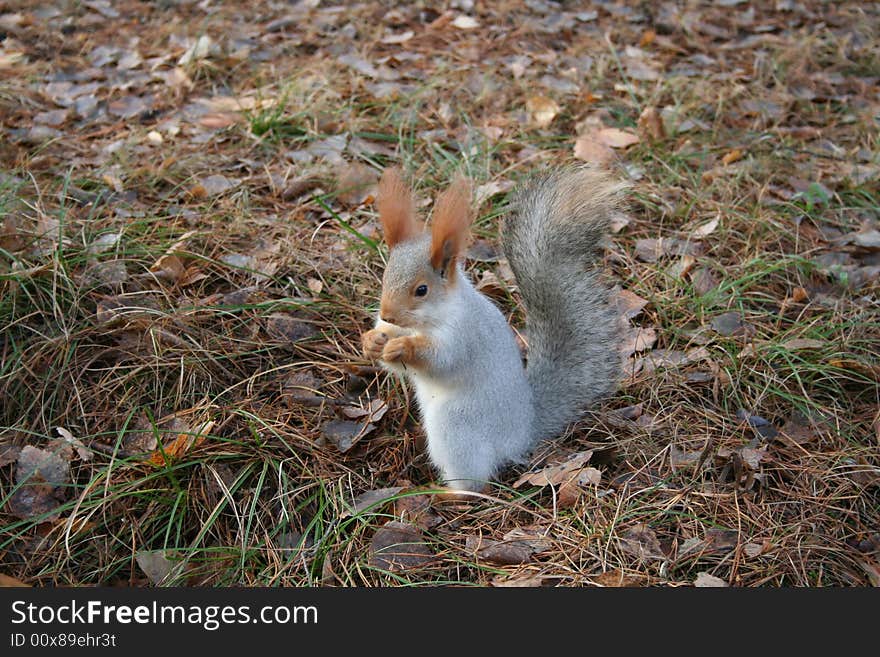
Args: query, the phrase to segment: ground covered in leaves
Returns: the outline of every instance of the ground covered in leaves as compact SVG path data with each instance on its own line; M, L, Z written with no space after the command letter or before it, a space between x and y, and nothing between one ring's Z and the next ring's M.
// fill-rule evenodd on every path
M863 585L880 583L880 439L878 435L880 190L878 6L861 2L496 2L406 3L250 2L58 0L4 4L0 28L0 579L37 585L431 585ZM415 182L422 211L459 169L474 179L478 217L467 269L520 328L523 318L514 281L498 247L498 222L513 184L544 167L582 160L598 162L632 182L631 200L607 242L606 264L630 330L622 350L620 391L525 468L505 473L489 496L468 502L441 501L419 489L433 481L411 400L401 385L361 359L358 340L377 308L383 253L371 196L382 167L400 163Z

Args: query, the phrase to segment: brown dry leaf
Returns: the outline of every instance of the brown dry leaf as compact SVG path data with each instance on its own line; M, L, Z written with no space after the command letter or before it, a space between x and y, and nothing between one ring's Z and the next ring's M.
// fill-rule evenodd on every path
M873 560L866 557L859 560L860 565L865 572L872 587L880 587L880 564Z
M735 311L731 311L717 316L710 320L710 326L720 335L727 337L747 335L752 335L755 331L753 326L743 321L741 314Z
M635 249L636 257L645 262L657 262L661 257L680 256L686 255L695 256L703 255L703 246L698 242L687 241L674 238L644 238L636 240Z
M707 294L719 286L719 282L711 270L707 268L703 267L693 272L690 277L692 286L697 294L702 296Z
M527 99L526 107L532 121L539 127L546 127L550 124L560 111L559 105L553 100L544 96L533 96Z
M657 338L657 334L655 328L630 327L622 340L620 347L621 353L626 356L650 349L656 344Z
M376 422L380 421L387 411L388 407L387 403L381 399L377 398L369 401L366 407L350 405L344 406L341 409L342 414L349 419L355 419L366 418L372 422Z
M728 587L727 582L717 577L705 572L699 572L694 582L694 586L699 588L704 587Z
M349 206L359 206L371 198L375 198L377 192L376 188L379 177L375 169L367 165L359 163L352 163L344 166L338 177L336 188L337 198L343 203Z
M340 514L340 518L345 518L359 514L368 509L378 512L381 508L381 502L389 500L405 489L403 486L392 487L372 490L362 493L352 500L348 508Z
M666 138L666 133L662 118L660 114L655 107L649 106L644 109L639 118L637 124L640 137L647 141L660 141Z
M787 340L779 345L789 351L793 351L805 349L821 349L827 345L826 341L806 338Z
M667 557L663 552L656 534L651 528L644 524L637 524L626 531L619 539L621 549L625 552L637 557L641 561L645 563L654 560L665 560Z
M160 586L172 571L175 563L167 557L167 552L163 550L156 550L154 551L138 551L135 555L135 559L138 565L154 585Z
M30 585L16 578L6 574L0 573L0 587L7 588L30 588Z
M375 429L376 425L369 422L357 422L346 420L331 420L324 423L321 427L321 436L334 445L342 453L347 452L365 436Z
M733 149L725 154L721 159L721 162L726 166L738 161L744 156L744 152L740 149Z
M509 289L506 284L497 277L493 272L486 270L482 274L475 287L478 291L487 296L500 299L505 299L509 294Z
M516 541L508 542L491 540L480 537L469 536L466 541L466 549L474 554L481 561L502 565L518 565L530 562L534 552L531 547L522 542Z
M207 421L194 430L181 432L168 444L157 448L150 456L148 462L156 466L164 466L169 461L184 457L187 453L203 444L215 423L214 421Z
M150 267L150 271L154 273L159 278L173 283L178 281L185 274L185 268L182 262L178 256L174 254L164 254Z
M53 521L61 514L55 510L66 499L67 485L70 479L69 463L60 454L26 445L19 454L16 470L16 478L17 488L8 502L8 509L11 514L22 519L31 519L45 515L41 522Z
M610 588L627 587L634 587L638 586L643 582L643 578L635 575L629 575L619 569L614 569L592 577L592 579L597 585Z
M693 256L685 254L669 267L667 271L670 276L680 280L685 278L685 277L695 265L697 261Z
M490 583L493 587L504 588L534 588L541 587L545 579L543 575L535 575L528 572L510 576L499 575L492 579Z
M474 18L468 15L460 14L450 23L455 27L462 30L472 30L480 27L480 23Z
M595 132L595 139L601 143L612 148L621 149L639 143L640 140L637 134L615 128L602 128Z
M577 479L592 456L592 450L573 454L560 464L548 466L538 472L524 473L514 484L514 488L518 488L527 483L541 487L549 485L559 485L565 482ZM594 476L590 472L588 476Z
M191 194L197 198L201 198L219 195L237 187L241 184L241 180L236 178L230 178L220 174L214 174L200 180L198 184L191 190ZM200 192L196 193L196 188L200 188ZM200 197L199 193L204 195Z
M152 109L154 97L148 95L143 97L129 95L110 102L107 107L108 112L123 119L130 119L135 117Z
M699 460L702 452L701 450L691 451L681 449L675 445L671 445L669 451L670 464L673 468L677 468L689 466L696 464Z
M482 204L498 194L504 193L513 188L514 183L509 180L504 179L500 180L494 180L479 186L474 191L474 206L479 208Z
M63 440L76 450L77 453L81 460L85 461L89 461L93 458L93 454L92 450L86 447L83 443L64 427L56 427L55 430Z
M241 115L229 112L213 112L203 115L198 119L198 123L202 126L211 129L222 129L234 125L241 120Z
M398 572L422 567L432 562L436 556L426 542L421 529L413 525L396 521L390 521L377 531L371 542L369 564L373 567L392 572Z
M691 233L691 239L700 239L709 235L714 232L720 223L720 214L719 216L700 226Z
M266 331L269 336L278 341L285 343L292 343L313 337L317 334L315 325L298 318L289 313L273 313L266 319Z
M20 447L13 445L0 445L0 467L8 465L16 461L20 455L21 449Z
M629 319L633 319L638 316L649 302L648 300L642 298L629 290L622 289L617 294L617 301L618 309L624 318Z
M599 164L606 164L612 161L615 157L612 149L597 139L594 132L590 132L577 138L574 147L574 156L583 161Z
M208 274L202 271L198 264L194 264L186 269L177 281L178 285L181 287L185 287L193 284L199 281L209 278Z

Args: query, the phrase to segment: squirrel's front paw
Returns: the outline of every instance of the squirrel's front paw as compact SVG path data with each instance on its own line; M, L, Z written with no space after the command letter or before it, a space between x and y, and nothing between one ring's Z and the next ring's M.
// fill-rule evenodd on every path
M414 339L408 335L401 337L397 337L387 341L381 354L381 360L388 363L407 362L412 362L415 348Z
M364 354L368 359L375 360L382 358L384 349L388 341L388 337L386 333L377 329L373 329L363 334L362 339L362 345Z

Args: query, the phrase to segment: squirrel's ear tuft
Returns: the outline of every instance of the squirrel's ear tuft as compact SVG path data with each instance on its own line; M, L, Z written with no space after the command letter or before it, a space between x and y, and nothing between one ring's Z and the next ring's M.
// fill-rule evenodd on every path
M377 207L383 228L384 239L388 245L392 247L417 235L422 229L421 223L416 219L414 203L411 191L404 181L398 167L385 169L379 184L377 203Z
M434 209L432 221L431 266L444 277L461 253L467 242L471 220L471 189L467 179L459 175L445 192L438 197Z

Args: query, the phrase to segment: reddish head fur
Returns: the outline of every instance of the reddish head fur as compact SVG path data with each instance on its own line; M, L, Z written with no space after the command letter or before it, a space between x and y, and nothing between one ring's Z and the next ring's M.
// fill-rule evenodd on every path
M377 206L382 225L385 241L390 247L416 236L422 229L421 223L416 219L414 204L411 191L403 180L399 169L395 167L385 170L380 180L378 193Z
M455 260L461 253L468 239L471 216L470 198L471 194L469 182L463 177L459 175L444 193L439 196L436 202L432 220L432 235L430 256L431 264L436 271L446 273L454 264Z

